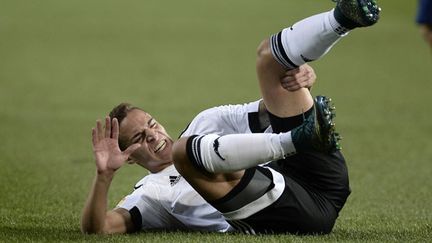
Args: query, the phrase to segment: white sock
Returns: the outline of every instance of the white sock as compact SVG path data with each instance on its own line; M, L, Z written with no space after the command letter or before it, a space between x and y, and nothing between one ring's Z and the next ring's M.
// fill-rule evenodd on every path
M274 58L287 69L292 69L311 61L318 59L327 53L337 41L347 34L349 30L341 26L336 20L334 16L334 10L315 15L302 20L276 34L271 37L271 48Z
M296 151L291 140L291 132L277 134L265 133L243 134L235 134L220 136L212 134L201 136L191 137L188 142L187 148L190 161L200 168L210 172L232 172L249 168L270 161L284 158L285 156L294 154Z

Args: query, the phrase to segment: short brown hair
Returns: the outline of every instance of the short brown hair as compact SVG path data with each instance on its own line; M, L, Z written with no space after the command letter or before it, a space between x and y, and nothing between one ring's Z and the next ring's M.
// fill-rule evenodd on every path
M136 109L144 111L140 108L132 105L133 104L127 103L120 103L120 104L116 106L110 111L109 116L111 119L116 118L118 121L119 126L129 112ZM122 151L126 149L126 146L125 141L120 140L120 135L119 138L118 143L119 141L119 146Z

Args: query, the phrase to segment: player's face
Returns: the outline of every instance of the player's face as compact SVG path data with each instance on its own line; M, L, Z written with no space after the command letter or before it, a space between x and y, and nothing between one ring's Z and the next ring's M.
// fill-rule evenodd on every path
M131 156L132 162L136 162L151 171L157 171L167 165L172 163L172 153L171 155L173 141L162 125L157 122L151 115L141 110L136 109L129 111L129 112L120 125L120 139L128 146L135 143L141 144L141 147L134 151Z

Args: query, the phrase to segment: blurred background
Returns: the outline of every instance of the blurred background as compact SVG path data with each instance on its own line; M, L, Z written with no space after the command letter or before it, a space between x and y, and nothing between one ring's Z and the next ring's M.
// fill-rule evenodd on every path
M116 104L127 101L142 107L155 116L175 139L198 111L217 105L242 103L258 99L260 95L255 74L255 51L261 40L303 18L331 9L335 5L330 1L304 0L220 0L216 1L116 0L46 0L42 1L0 0L0 241L49 240L56 233L62 239L82 240L79 232L79 217L95 171L91 148L91 130L97 118L103 118ZM426 239L432 230L431 196L432 154L431 126L432 51L422 39L415 23L416 1L379 0L382 10L381 22L371 28L354 30L324 58L311 64L319 77L312 93L331 96L337 108L337 126L343 137L342 146L350 171L352 194L329 240ZM119 171L110 190L110 207L114 206L147 171L134 166L127 166Z

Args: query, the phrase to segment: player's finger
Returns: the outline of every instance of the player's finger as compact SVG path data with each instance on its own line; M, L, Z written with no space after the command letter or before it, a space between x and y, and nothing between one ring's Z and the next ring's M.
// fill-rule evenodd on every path
M292 75L292 76L300 72L301 72L300 68L294 68L296 69L292 69L285 72L286 75Z
M286 89L290 91L295 91L301 88L307 87L307 86L309 83L308 79L304 78L301 80L295 80L297 81L283 83L282 86Z
M299 83L295 80L294 81L290 81L288 82L282 81L281 84L283 88L288 90L290 91L294 91L299 89L300 88L301 88Z
M301 79L305 77L305 73L303 72L298 72L300 73L291 74L287 74L281 78L281 80L289 82L294 81L298 80L296 79Z
M131 145L122 153L128 157L137 149L142 146L141 145L141 144L136 143Z
M304 80L309 78L309 74L308 71L304 70L303 71L298 73L298 74L295 75L295 78L298 79L298 83L301 82L305 81Z
M307 74L309 78L314 79L316 78L316 75L312 67L311 66L307 66L305 67L306 73Z
M309 72L313 72L313 68L309 65L305 64L304 66L303 64L304 69L308 70Z
M111 122L110 117L106 116L108 117L105 117L105 138L110 138L111 136Z
M285 76L281 79L281 83L288 83L296 80L295 79L293 76Z
M316 77L314 73L315 72L308 72L306 78L305 76L305 80L302 83L303 86L306 87L310 87L315 83Z
M102 140L103 138L103 130L102 125L100 120L97 120L96 123L96 132L98 140Z
M310 77L314 83L315 79L316 81L316 76L315 72L311 71L310 73Z
M117 118L113 118L112 123L112 132L111 137L114 139L118 140L119 134L119 124Z
M97 137L97 135L98 137L97 132L95 128L92 128L92 142L94 147L96 145L98 141Z
M299 85L293 85L291 86L286 86L285 89L289 91L296 91L300 89L301 88L303 88Z
M289 78L286 79L286 81L288 84L289 85L293 85L300 84L306 81L307 81L308 78L307 77L303 75L303 76L296 77L291 79Z

